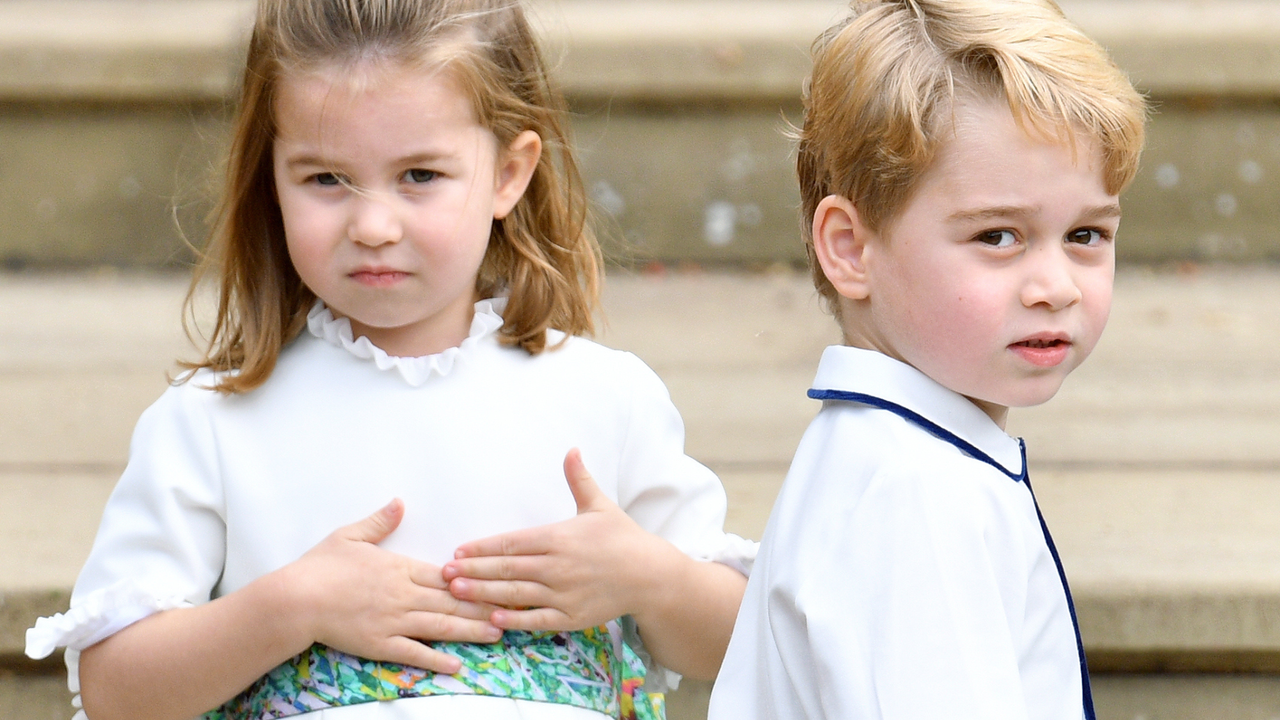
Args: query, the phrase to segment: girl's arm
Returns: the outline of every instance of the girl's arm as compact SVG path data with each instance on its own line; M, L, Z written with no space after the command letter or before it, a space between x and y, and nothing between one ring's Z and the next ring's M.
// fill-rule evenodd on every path
M713 679L720 666L747 581L740 572L720 563L695 561L666 540L643 529L600 490L583 465L577 449L567 455L564 472L578 507L577 516L564 522L496 536L463 545L442 571L454 595L466 600L529 610L495 609L490 620L501 628L533 630L576 630L598 625L626 614L633 615L646 647L657 662L679 673L701 679Z
M184 720L217 707L281 663L318 642L358 656L451 673L459 670L459 660L425 646L419 638L493 643L502 632L485 621L494 608L458 601L450 595L438 567L383 550L376 545L400 525L405 505L397 499L370 517L336 531L297 561L207 604L159 613L137 622L81 653L79 672L82 700L87 715L95 720Z

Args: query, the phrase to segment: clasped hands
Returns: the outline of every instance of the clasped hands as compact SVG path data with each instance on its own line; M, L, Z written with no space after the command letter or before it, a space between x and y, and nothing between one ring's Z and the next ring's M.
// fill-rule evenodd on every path
M352 622L343 636L318 640L371 658L408 664L450 674L461 669L456 657L432 649L421 641L495 642L503 630L558 631L589 628L636 611L648 590L646 560L679 551L664 540L645 531L599 488L584 466L577 448L565 456L564 473L577 507L576 517L554 524L507 533L463 544L442 568L400 556L374 547L398 527L406 509L398 499L368 518L337 531L308 554L354 553L379 566L398 562L397 582L375 582L367 586L364 606L333 609L335 613L348 612ZM360 627L356 620L378 616L377 627ZM381 637L375 645L361 639Z

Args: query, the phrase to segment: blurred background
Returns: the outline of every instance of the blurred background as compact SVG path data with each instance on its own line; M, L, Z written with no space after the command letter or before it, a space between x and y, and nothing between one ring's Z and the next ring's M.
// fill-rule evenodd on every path
M1280 3L1273 0L1060 0L1065 13L1106 46L1155 108L1142 170L1125 197L1115 312L1105 341L1054 402L1013 414L1010 431L1027 437L1039 495L1071 576L1096 685L1100 719L1280 719L1280 201ZM136 415L162 392L174 359L192 354L178 323L187 270L202 242L253 3L248 0L0 0L0 719L70 718L59 658L35 663L22 657L23 632L38 616L60 611L91 542L103 501L124 463ZM721 473L730 495L730 529L758 538L798 437L817 406L803 397L822 347L839 339L803 271L792 154L783 130L797 119L811 39L844 12L840 0L535 0L530 3L574 115L574 130L610 262L603 342L635 351L663 376L687 421L690 453ZM671 720L701 718L709 685L689 682L671 698Z

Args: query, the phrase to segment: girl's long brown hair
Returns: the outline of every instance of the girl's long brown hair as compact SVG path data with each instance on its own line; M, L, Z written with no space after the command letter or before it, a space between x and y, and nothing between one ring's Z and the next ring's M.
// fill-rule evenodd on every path
M218 305L201 360L181 364L190 371L207 368L220 373L214 388L222 393L244 393L268 379L284 346L300 334L316 295L301 281L289 257L273 179L274 96L282 74L373 60L423 67L424 73L446 69L469 94L480 124L490 129L505 148L525 129L539 133L545 149L524 196L506 218L494 222L488 247L475 284L479 297L509 295L500 341L534 354L546 349L548 328L572 335L591 333L599 294L600 250L588 223L586 195L570 143L565 102L549 83L544 61L521 5L511 0L261 0L249 47L220 201L214 212L210 240L194 272L184 314L190 335L196 298L205 280L215 281Z

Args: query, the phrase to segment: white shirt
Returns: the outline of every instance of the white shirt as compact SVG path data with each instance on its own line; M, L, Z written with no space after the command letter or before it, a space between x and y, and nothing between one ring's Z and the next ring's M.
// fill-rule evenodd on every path
M1092 716L1081 652L1068 593L1025 476L1023 449L974 404L911 367L874 351L833 346L824 352L811 395L827 400L805 434L769 520L724 664L711 698L709 720L817 718L919 720L1003 719L1074 720Z
M153 612L210 601L295 560L336 528L360 520L399 496L407 506L402 524L381 547L442 566L465 541L568 519L577 511L562 470L565 452L577 446L597 484L645 529L663 537L696 559L720 561L746 571L754 553L752 544L722 532L727 498L717 476L683 452L683 424L660 380L637 357L578 338L536 356L498 344L503 300L478 302L470 336L457 348L426 358L392 358L362 337L353 341L349 323L317 305L302 336L286 348L268 382L246 395L226 396L207 390L214 376L203 371L184 384L169 388L140 418L132 441L129 464L107 504L95 544L77 582L68 614L42 619L28 634L28 655L49 654L56 645L66 645L72 690L78 692L77 652ZM484 709L510 702L496 698L431 698L391 704L431 709L432 717L489 717ZM323 712L333 718L410 717L373 703ZM464 708L439 716L446 703Z

